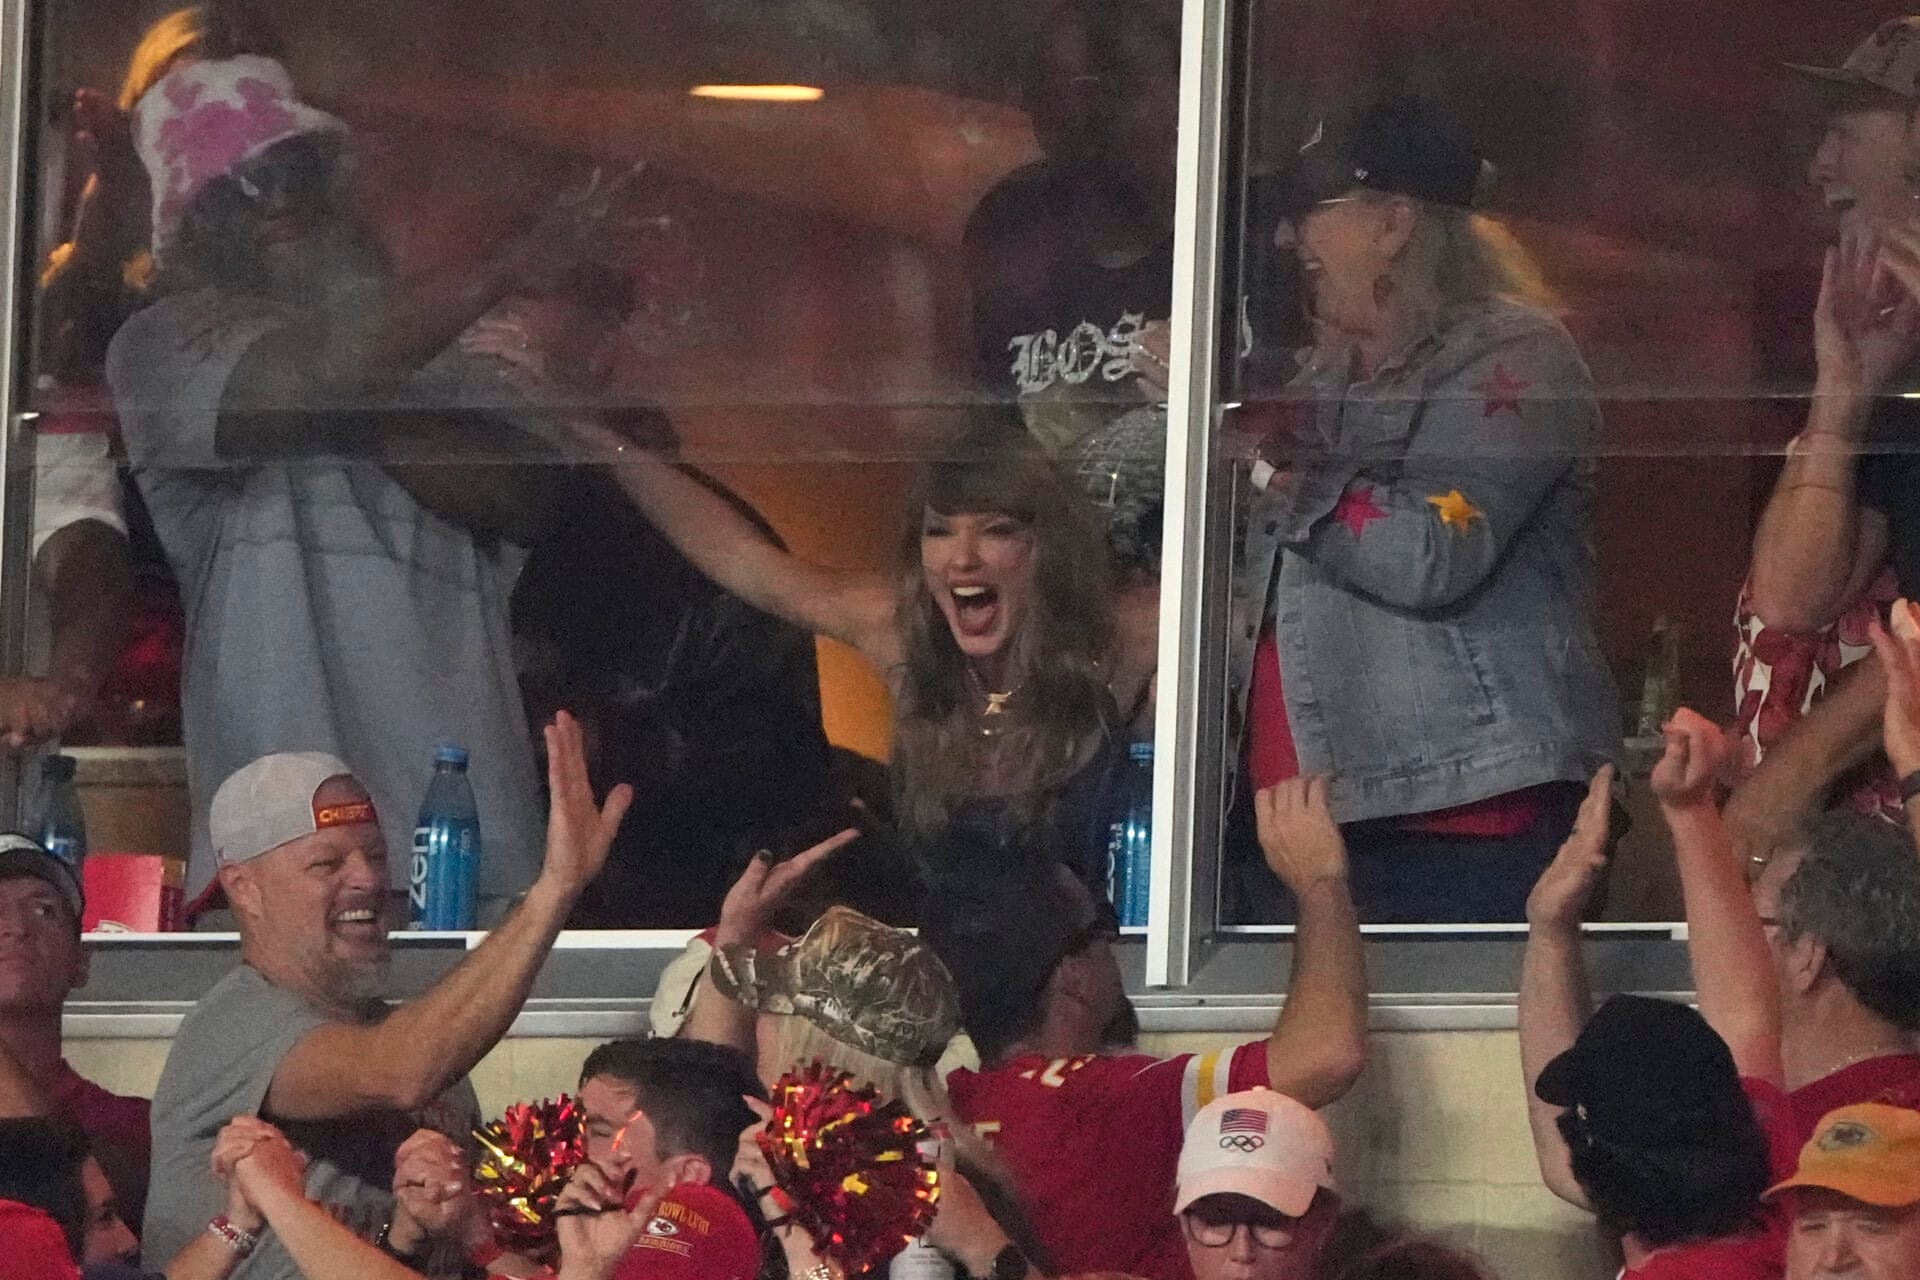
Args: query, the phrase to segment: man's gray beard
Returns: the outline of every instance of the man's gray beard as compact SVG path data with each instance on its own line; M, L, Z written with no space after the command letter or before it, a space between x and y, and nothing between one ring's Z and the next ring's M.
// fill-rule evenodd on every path
M382 1000L388 988L391 966L391 952L376 960L354 961L329 959L325 963L324 975L327 993L332 1000L341 1005L362 1004Z

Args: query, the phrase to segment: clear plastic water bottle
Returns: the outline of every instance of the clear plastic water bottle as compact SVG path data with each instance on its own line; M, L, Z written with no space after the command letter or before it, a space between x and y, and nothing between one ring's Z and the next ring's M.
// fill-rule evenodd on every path
M1131 743L1123 793L1125 808L1110 827L1109 893L1121 927L1145 927L1148 921L1151 886L1151 851L1153 804L1153 744L1149 742Z
M944 1255L926 1242L924 1238L916 1238L909 1241L906 1247L889 1262L888 1280L956 1280L957 1272Z
M441 744L434 753L435 768L413 836L409 876L411 928L429 930L469 930L475 927L477 886L482 844L476 801L467 773L468 752L456 744Z
M75 785L76 761L72 756L54 753L42 759L39 812L32 828L40 844L50 853L68 863L78 875L87 851L87 839L84 820Z

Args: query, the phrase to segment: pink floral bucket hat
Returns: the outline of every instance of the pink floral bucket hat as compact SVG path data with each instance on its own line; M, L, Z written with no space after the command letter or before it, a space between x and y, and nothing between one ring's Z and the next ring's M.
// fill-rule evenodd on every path
M227 59L186 63L169 73L141 98L133 112L134 144L151 181L153 200L153 248L158 258L191 203L210 183L228 175L280 142L306 135L347 133L344 122L298 100L289 72L277 61L263 56L246 55Z

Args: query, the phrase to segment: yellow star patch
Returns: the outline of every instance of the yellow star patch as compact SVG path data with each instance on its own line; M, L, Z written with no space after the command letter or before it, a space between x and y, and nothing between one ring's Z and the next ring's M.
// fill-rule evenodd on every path
M1426 501L1435 507L1443 524L1463 532L1468 531L1475 520L1484 518L1484 513L1477 507L1459 490L1455 489L1443 495L1429 496Z

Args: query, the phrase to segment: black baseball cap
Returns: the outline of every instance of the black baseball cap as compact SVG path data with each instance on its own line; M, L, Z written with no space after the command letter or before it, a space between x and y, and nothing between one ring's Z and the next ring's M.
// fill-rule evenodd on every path
M39 879L55 888L71 910L77 927L84 916L84 895L80 876L71 865L51 853L39 843L24 835L13 832L0 833L0 880L27 877Z
M1467 209L1478 208L1492 183L1494 171L1457 118L1430 98L1398 93L1376 101L1345 121L1324 119L1316 124L1288 166L1277 177L1278 215L1290 218L1359 187Z
M1615 995L1600 1006L1571 1047L1548 1063L1535 1084L1535 1094L1547 1104L1578 1110L1594 1133L1635 1145L1652 1145L1698 1126L1711 1126L1723 1106L1735 1101L1745 1105L1736 1065L1727 1044L1692 1007L1680 1003L1635 995Z

